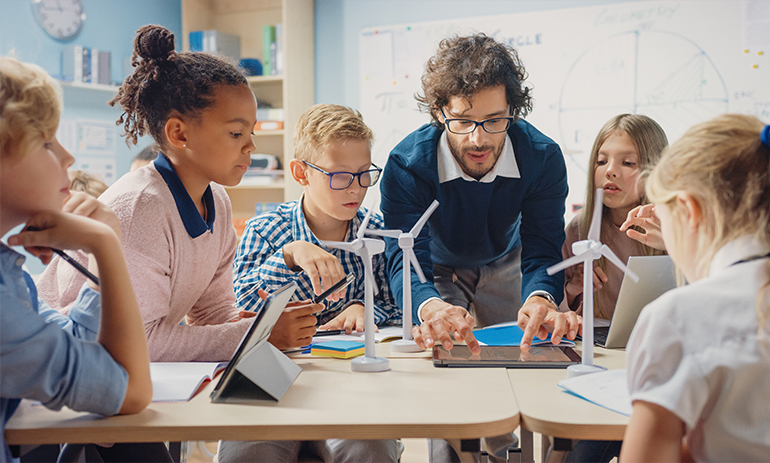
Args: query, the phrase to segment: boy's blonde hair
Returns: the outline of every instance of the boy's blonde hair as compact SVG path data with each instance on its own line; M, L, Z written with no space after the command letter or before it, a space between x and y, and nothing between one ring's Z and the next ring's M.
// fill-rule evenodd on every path
M725 114L692 127L675 143L664 151L662 158L647 180L646 189L648 197L656 204L665 204L670 207L673 223L683 223L682 210L677 201L677 194L686 193L696 199L702 210L701 232L697 242L696 271L700 276L706 274L717 251L731 241L744 236L750 236L766 247L770 247L770 147L761 142L760 135L765 125L753 115ZM769 279L757 296L757 309L761 328L764 324L768 303L761 300L770 283ZM675 247L681 249L679 227L674 226Z
M294 156L297 160L312 162L317 159L325 148L330 142L350 139L367 141L371 148L373 137L371 129L364 122L360 112L344 106L329 104L317 104L308 109L298 120L294 133Z
M22 156L35 149L36 145L54 137L58 126L63 102L61 86L39 66L29 63L24 63L10 57L0 57L0 153L4 156Z
M82 191L96 198L98 198L108 187L105 183L96 177L81 170L69 170L68 174L70 181L70 190L75 191Z
M596 198L595 172L599 152L603 144L610 136L620 132L627 133L635 145L638 155L638 167L641 173L657 164L663 150L669 144L663 129L650 117L642 115L620 114L607 121L597 134L590 153L585 205L578 220L578 232L580 239L586 239L590 226ZM611 227L613 226L610 212L607 207L603 205L600 239L603 244L611 245ZM594 299L596 317L611 318L613 307L602 307L599 297ZM658 255L666 253L640 243L635 243L638 249L634 254L641 255ZM606 259L602 257L598 263L599 267L606 271ZM648 202L643 190L638 206ZM644 175L640 175L640 182Z

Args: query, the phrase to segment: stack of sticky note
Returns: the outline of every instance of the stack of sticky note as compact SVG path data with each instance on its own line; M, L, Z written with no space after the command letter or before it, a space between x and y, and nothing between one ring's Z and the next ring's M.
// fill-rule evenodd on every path
M336 340L311 345L311 355L316 356L323 356L346 359L356 357L364 354L364 343L355 341Z

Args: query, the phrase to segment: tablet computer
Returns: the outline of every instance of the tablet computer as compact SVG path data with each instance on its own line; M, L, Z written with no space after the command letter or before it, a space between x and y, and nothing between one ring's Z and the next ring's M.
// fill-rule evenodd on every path
M211 397L213 402L224 402L238 399L239 385L249 381L235 369L244 355L266 343L272 329L298 286L295 282L290 282L269 295L261 311L254 317L254 321L242 339L231 359L226 369L212 393ZM242 399L253 398L254 391L245 389L247 396Z
M565 368L570 365L581 363L581 356L570 347L546 345L531 347L528 352L522 352L519 346L481 346L480 354L472 354L469 348L464 345L455 345L450 352L440 346L433 346L433 364L437 367L494 367L517 368Z

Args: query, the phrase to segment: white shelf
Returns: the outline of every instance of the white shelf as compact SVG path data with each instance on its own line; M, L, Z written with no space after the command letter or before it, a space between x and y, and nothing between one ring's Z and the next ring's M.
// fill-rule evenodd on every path
M120 87L116 86L103 84L87 83L67 81L59 81L63 88L64 87L74 88L98 91L102 92L117 93Z

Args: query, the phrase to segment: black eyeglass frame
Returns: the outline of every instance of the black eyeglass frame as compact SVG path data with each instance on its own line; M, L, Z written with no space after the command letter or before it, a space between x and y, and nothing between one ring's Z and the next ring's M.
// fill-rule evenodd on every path
M329 177L329 187L333 190L344 190L350 187L350 186L357 177L359 185L363 188L368 188L377 184L383 170L373 163L370 165L375 168L356 173L342 171L334 172L329 172L307 161L301 161L308 166L315 169ZM333 176L339 174L345 174L350 175L350 182L343 188L336 188L332 186L332 182ZM361 176L365 174L371 174L372 172L376 172L376 176L373 182L369 186L364 186L361 182Z
M449 132L460 135L467 135L473 133L480 125L484 131L491 134L502 133L506 132L515 121L515 118L511 116L506 116L496 117L481 121L475 121L470 119L458 118L447 118L442 108L439 108L442 116L444 119L444 124ZM467 132L457 132L452 130L449 124L454 121L460 121L472 123L474 124L474 128ZM507 120L508 123L504 129L499 131L491 131L487 129L486 124L491 121L496 121L498 120Z

